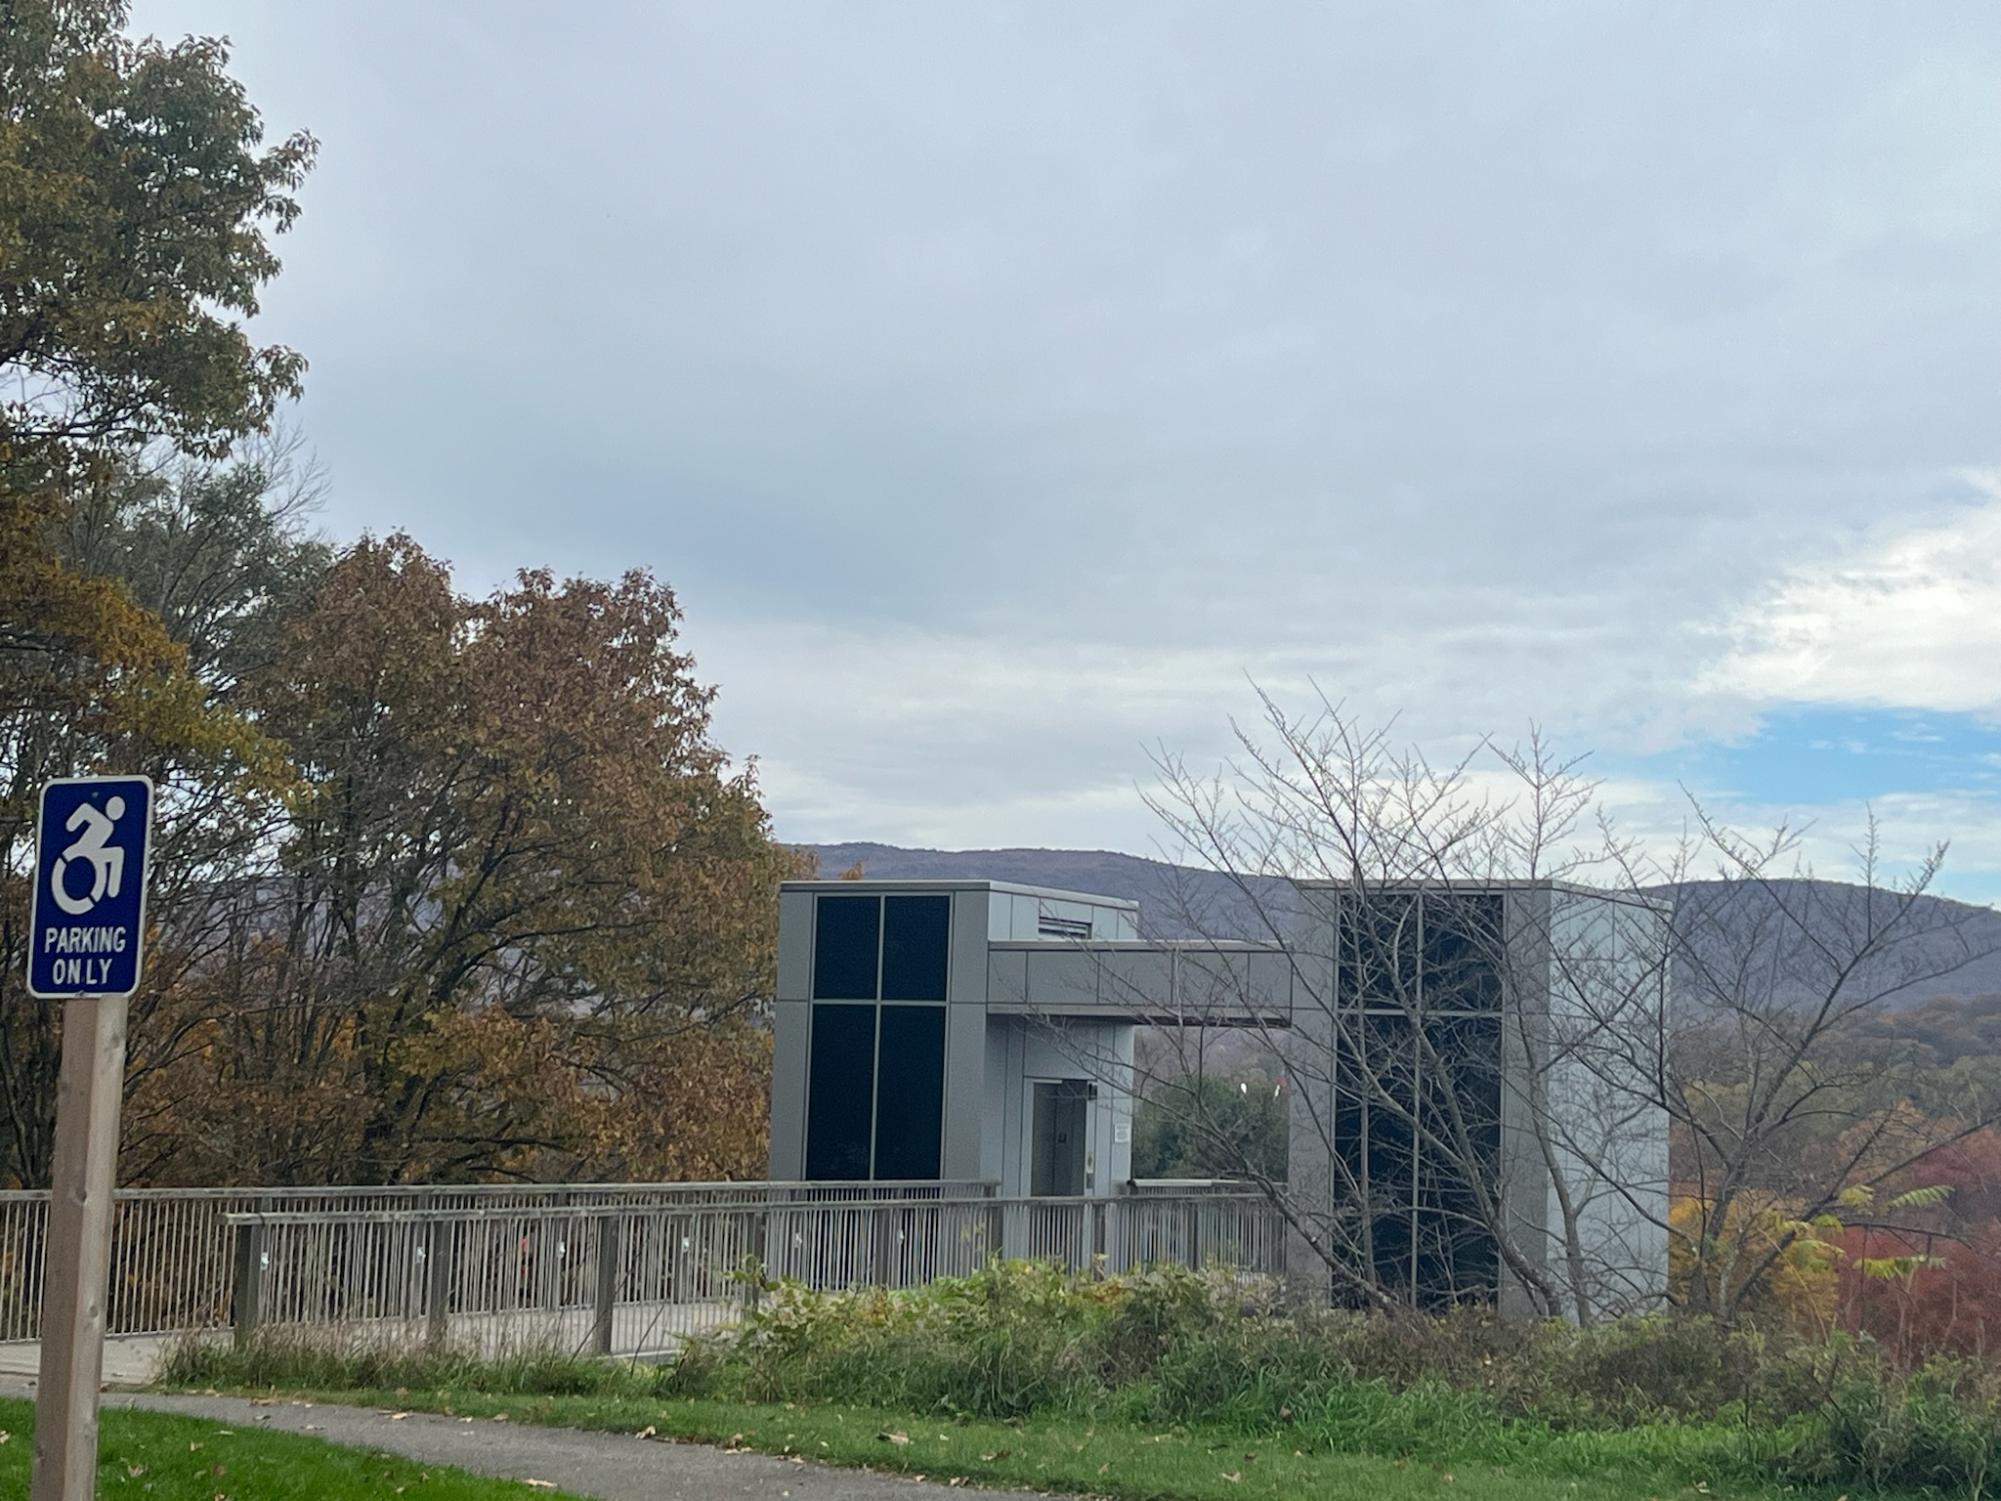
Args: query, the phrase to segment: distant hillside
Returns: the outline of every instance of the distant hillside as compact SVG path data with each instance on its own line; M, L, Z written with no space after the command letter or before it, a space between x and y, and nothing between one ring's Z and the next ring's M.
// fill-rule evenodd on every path
M1254 911L1230 880L1215 873L1116 852L1053 849L931 850L861 842L810 846L822 874L831 877L859 864L868 876L887 879L982 878L1061 888L1135 900L1140 904L1143 929L1153 936L1259 936ZM2001 912L1927 896L1915 917L1919 924L1939 930L1898 956L1919 976L1899 1004L1918 1005L1938 997L1964 999L2001 994ZM1709 927L1738 934L1774 931L1772 898L1747 884L1691 883L1674 894L1683 914L1702 913ZM1814 911L1830 929L1860 919L1868 903L1889 900L1887 894L1839 882L1777 882L1790 906Z
M1212 935L1238 933L1254 919L1232 882L1214 873L1116 852L1042 849L1010 849L945 851L864 843L806 846L816 856L822 876L835 877L859 863L867 876L890 879L978 878L1021 883L1134 900L1140 904L1142 924L1152 937L1187 937L1206 927ZM1203 923L1189 923L1185 916L1192 911L1206 918Z

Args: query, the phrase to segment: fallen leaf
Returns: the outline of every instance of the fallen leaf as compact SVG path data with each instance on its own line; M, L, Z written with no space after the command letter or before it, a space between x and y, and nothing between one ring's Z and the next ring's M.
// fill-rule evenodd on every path
M556 1488L554 1482L532 1478L523 1480L523 1484L532 1489L547 1489L552 1490Z
M1242 1478L1241 1472L1223 1472L1220 1478L1229 1483L1240 1483Z
M909 1445L910 1441L908 1434L900 1431L884 1432L878 1434L878 1439L899 1446Z
M656 1429L654 1425L649 1424L635 1434L635 1437L642 1440L652 1438L656 1436Z

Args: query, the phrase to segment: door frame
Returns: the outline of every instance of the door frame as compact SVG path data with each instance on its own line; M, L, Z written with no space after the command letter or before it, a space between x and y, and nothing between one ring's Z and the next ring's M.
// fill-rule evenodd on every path
M1095 1197L1099 1146L1097 1139L1099 1094L1096 1082L1087 1078L1044 1075L1030 1075L1023 1078L1023 1108L1019 1148L1022 1167L1022 1196L1033 1197L1036 1164L1035 1135L1036 1091L1039 1085L1070 1086L1081 1094L1083 1103L1084 1133L1081 1156L1082 1187L1077 1195L1064 1197Z

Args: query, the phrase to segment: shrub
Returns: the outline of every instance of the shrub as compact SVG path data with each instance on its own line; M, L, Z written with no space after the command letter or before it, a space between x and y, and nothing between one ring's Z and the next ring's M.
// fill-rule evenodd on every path
M767 1400L828 1400L1009 1418L1054 1410L1087 1411L1150 1426L1206 1425L1249 1436L1286 1435L1297 1447L1469 1460L1575 1475L1607 1473L1929 1487L1958 1494L1990 1494L2001 1458L2001 1376L1991 1366L1940 1363L1903 1377L1865 1340L1808 1341L1787 1332L1658 1314L1584 1329L1465 1310L1439 1317L1285 1310L1269 1287L1172 1270L1101 1279L1074 1278L1042 1265L995 1262L978 1274L908 1292L825 1294L780 1285L741 1329L698 1342L664 1381L673 1392Z
M668 1379L669 1390L767 1401L812 1399L838 1393L843 1400L1007 1418L1066 1404L1081 1392L1098 1389L1092 1366L1092 1335L1124 1288L1066 1277L1045 1265L995 1262L969 1278L939 1280L907 1293L860 1292L817 1294L787 1283L773 1287L738 1331L695 1343Z
M305 1339L270 1330L241 1352L222 1341L185 1341L171 1350L162 1376L173 1385L705 1397L758 1402L836 1401L898 1410L1012 1419L1049 1411L1283 1439L1298 1448L1492 1464L1541 1473L1909 1488L1980 1499L2001 1491L2001 1368L1968 1360L1942 1360L1902 1373L1865 1339L1805 1340L1787 1332L1660 1315L1580 1329L1469 1310L1439 1317L1286 1310L1272 1285L1177 1270L1081 1279L1040 1264L995 1262L973 1275L903 1292L816 1293L792 1284L773 1285L738 1329L692 1341L675 1364L658 1370L531 1348L496 1358L403 1345Z
M1930 1486L1975 1498L1993 1494L2001 1471L2001 1374L1993 1366L1955 1358L1936 1358L1914 1372L1851 1376L1829 1400L1813 1444L1795 1459L1795 1468L1805 1477L1835 1481L1859 1478L1878 1486Z

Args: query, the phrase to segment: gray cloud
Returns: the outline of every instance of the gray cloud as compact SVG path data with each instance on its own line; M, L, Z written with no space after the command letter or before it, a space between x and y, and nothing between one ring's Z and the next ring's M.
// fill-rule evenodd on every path
M1716 689L1717 629L1836 539L1953 493L1955 471L1996 462L2001 356L2001 113L1993 108L2001 19L1989 6L1775 5L1692 11L1652 6L707 5L278 7L144 0L141 27L231 33L241 74L275 126L311 125L326 147L265 326L313 358L303 419L334 475L333 530L408 526L482 584L527 561L598 572L643 562L681 586L733 748L766 754L781 825L800 836L971 837L1146 837L1128 787L1147 739L1213 746L1246 671L1407 710L1414 730L1447 735L1539 715L1582 740L1637 754L1747 726L1760 698ZM956 796L972 767L982 807Z

